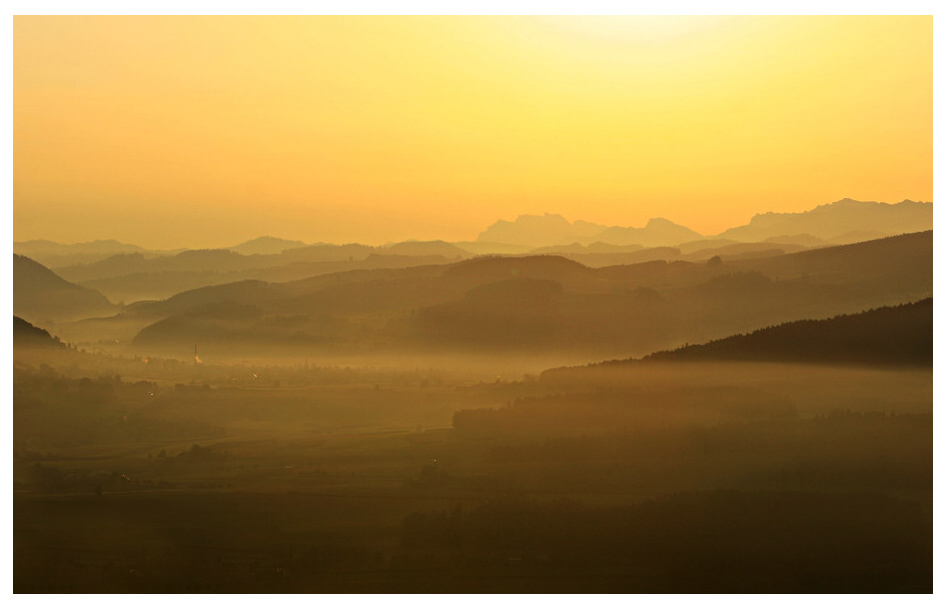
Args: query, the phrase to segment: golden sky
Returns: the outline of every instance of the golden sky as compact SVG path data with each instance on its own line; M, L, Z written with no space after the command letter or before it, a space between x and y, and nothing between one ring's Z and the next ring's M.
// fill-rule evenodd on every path
M642 226L650 217L664 217L709 235L748 221L755 212L800 211L846 197L890 202L933 199L933 18L924 17L17 17L13 19L14 239L46 238L68 243L109 237L149 247L224 246L266 234L305 241L381 243L409 239L471 240L494 220L547 212L610 225Z

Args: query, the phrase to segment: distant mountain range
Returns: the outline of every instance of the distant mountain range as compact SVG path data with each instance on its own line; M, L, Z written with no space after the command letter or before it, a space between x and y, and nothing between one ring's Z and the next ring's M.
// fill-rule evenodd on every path
M759 241L787 235L805 235L825 239L838 239L847 237L859 240L897 234L933 229L933 204L907 200L894 204L856 201L851 199L843 199L833 203L819 206L809 211L798 213L767 213L754 216L749 224L724 231L718 236L743 241Z
M639 244L648 247L654 247L674 245L701 238L700 234L690 229L662 218L654 218L648 221L644 228L616 227L609 228L596 237L597 241L619 245Z
M545 247L561 245L603 243L614 245L635 245L643 247L652 247L674 245L687 241L701 238L701 234L662 218L651 219L644 228L635 228L614 226L610 227L578 220L571 223L560 215L546 213L542 216L530 215L522 215L512 222L500 220L489 227L478 236L477 241L483 243L498 243L536 247Z
M513 221L499 220L478 235L477 241L483 243L498 243L536 247L593 242L595 236L608 229L609 227L580 220L570 222L560 215L547 213L543 215L521 215Z
M729 229L711 238L726 239L739 242L759 242L769 240L814 246L855 242L897 234L933 229L933 204L906 200L896 204L857 201L850 199L843 199L805 212L795 213L767 213L754 216L747 225ZM513 221L498 220L479 235L477 241L483 243L500 243L538 247L601 243L616 245L639 245L645 247L673 246L706 238L695 231L662 218L651 219L643 228L608 226L581 221L570 222L561 216L548 213L542 216L522 215Z
M716 236L704 237L690 229L657 217L641 228L607 226L581 221L570 222L560 215L522 216L511 222L500 220L481 233L477 241L450 243L442 241L410 241L379 246L348 244L305 243L265 236L229 248L173 251L150 251L114 240L65 245L44 241L14 242L14 251L40 262L70 282L99 291L115 302L162 299L187 290L243 280L282 282L346 271L447 264L481 255L558 255L592 268L657 261L704 261L716 256L728 261L776 256L797 251L870 240L890 235L932 229L933 204L904 201L895 205L846 199L802 213L756 215L748 225L734 228Z

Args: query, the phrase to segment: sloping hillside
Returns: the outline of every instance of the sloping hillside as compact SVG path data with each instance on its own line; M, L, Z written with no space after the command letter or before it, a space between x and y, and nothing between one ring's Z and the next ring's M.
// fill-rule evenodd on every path
M368 349L578 353L593 358L638 356L686 343L698 343L789 321L830 317L932 297L932 233L928 232L858 244L756 259L650 263L593 269L560 257L546 256L476 258L446 265L339 273L286 283L240 282L186 292L164 301L127 308L126 318L141 315L140 329L163 318L184 316L181 321L157 324L141 333L135 344L149 347L210 341L248 345L262 337L272 346L281 341L295 349ZM240 320L215 320L209 312L234 305L253 306L260 315Z
M95 262L117 254L126 254L144 251L141 247L112 240L100 240L84 243L62 244L47 240L15 241L13 247L14 252L20 255L26 256L48 267L53 268L75 264Z
M852 315L842 315L822 320L804 320L787 323L698 345L688 345L675 350L653 353L643 359L649 361L741 360L748 361L780 361L785 362L931 365L933 360L933 299L929 298L913 303L875 309Z
M87 317L113 314L117 308L97 291L76 285L65 280L44 266L27 257L14 254L13 261L13 292L14 314L30 321L46 325L51 322L73 320Z
M63 346L60 340L51 336L47 330L35 326L19 317L13 316L13 343L14 347L52 347L58 348Z

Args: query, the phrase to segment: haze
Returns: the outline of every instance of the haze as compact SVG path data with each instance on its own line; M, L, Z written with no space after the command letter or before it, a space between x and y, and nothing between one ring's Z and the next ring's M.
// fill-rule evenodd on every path
M932 17L697 18L509 17L17 17L15 21L11 431L13 592L18 593L637 593L933 593L934 209L932 186Z
M547 212L607 225L642 226L650 217L664 217L709 235L743 223L760 211L797 212L846 197L864 200L932 200L933 31L931 17L702 17L689 18L461 17L17 17L13 23L14 239L72 242L114 238L152 248L227 246L265 234L311 242L378 244L408 239L471 240L494 220Z

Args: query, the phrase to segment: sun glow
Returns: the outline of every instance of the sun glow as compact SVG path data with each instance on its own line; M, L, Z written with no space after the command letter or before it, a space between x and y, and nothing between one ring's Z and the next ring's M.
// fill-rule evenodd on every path
M470 239L496 219L547 211L606 224L639 225L658 215L710 234L744 222L761 210L798 211L845 197L867 200L932 200L933 22L930 17L618 17L14 17L14 237L72 241L114 237L121 229L126 239L154 246L221 245L270 233L293 239L378 243L409 238Z
M617 15L581 15L583 16L536 17L551 27L582 36L616 41L670 44L688 36L697 35L708 30L723 28L733 24L733 18L718 16L692 16L686 17L659 15L639 15L635 16Z

